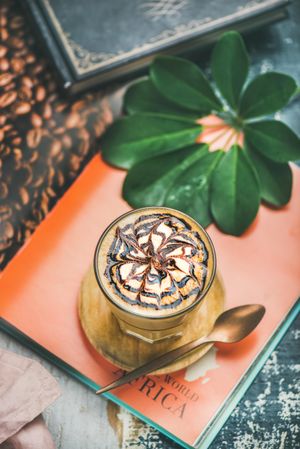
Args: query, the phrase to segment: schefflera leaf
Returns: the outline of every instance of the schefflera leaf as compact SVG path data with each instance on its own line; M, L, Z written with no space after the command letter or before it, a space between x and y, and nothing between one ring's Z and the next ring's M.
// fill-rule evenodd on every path
M165 115L171 117L184 117L196 120L200 114L180 106L164 97L158 90L150 79L143 79L132 84L127 90L124 97L124 108L126 112L130 114L141 113L157 113L161 115Z
M222 110L222 105L213 90L205 76L197 65L187 60L181 58L169 56L158 56L150 66L150 78L156 87L166 98L182 107L195 111L201 114L205 112L218 111Z
M297 85L294 79L288 75L275 72L268 72L257 76L251 81L246 88L242 96L239 109L239 112L242 117L247 119L272 114L285 106L297 89Z
M260 190L257 175L249 159L238 145L234 145L225 155L220 162L214 172L212 180L211 193L211 212L216 223L223 232L237 236L239 236L247 229L254 219L257 213L260 202Z
M243 39L240 34L234 31L231 31L224 34L215 45L212 57L212 74L218 88L224 98L233 109L236 109L238 105L240 94L248 74L249 66L249 60Z
M193 164L201 159L208 154L208 149L207 145L193 145L184 149L174 152L171 158L168 154L150 159L136 164L129 170L123 186L123 196L128 203L133 207L156 206L166 205L165 200L169 190L178 177Z
M246 125L245 130L245 136L247 141L260 153L264 156L276 162L282 162L295 161L300 159L300 139L287 125L282 122L275 120L265 120Z
M118 167L127 169L131 167L136 163L142 160L179 149L194 143L202 128L201 126L193 121L189 120L170 118L163 116L151 114L139 114L119 119L111 125L101 140L102 154L104 160L109 163Z
M220 161L224 155L224 151L218 150L219 151L209 152L189 166L184 172L180 174L168 191L164 201L164 205L180 210L191 216L204 227L206 227L212 222L212 218L210 210L210 195L211 179L214 171Z
M263 156L248 144L245 148L247 154L254 166L258 176L260 187L261 198L266 202L273 206L280 207L286 205L289 201L291 196L292 182L292 172L288 163L277 163Z

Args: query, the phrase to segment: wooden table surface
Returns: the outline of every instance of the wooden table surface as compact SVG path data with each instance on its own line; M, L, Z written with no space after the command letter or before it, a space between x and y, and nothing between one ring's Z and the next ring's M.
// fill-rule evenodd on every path
M300 363L300 318L298 317L276 350L271 355L264 367L211 446L211 449L295 449L300 448L300 383L299 379ZM179 446L119 408L102 398L96 397L94 393L5 334L0 331L0 346L15 352L38 360L53 374L60 384L63 395L47 410L44 415L58 449L113 449L119 447L123 449L173 449ZM246 39L252 62L252 74L273 70L289 73L300 83L300 0L295 0L289 8L290 17L286 20L250 34ZM300 101L298 96L281 114L276 116L290 125L300 135ZM208 70L208 55L202 52L200 64L204 70Z

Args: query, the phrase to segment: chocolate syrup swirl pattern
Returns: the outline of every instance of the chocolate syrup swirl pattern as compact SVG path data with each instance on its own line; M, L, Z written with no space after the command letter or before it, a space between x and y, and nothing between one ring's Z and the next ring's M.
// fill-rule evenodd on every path
M208 255L207 250L198 232L192 229L190 225L183 220L166 213L156 213L141 216L132 223L125 226L116 228L116 233L107 258L107 265L104 273L115 293L127 303L156 309L175 308L184 301L188 299L189 304L195 300L203 289L207 272L207 265Z

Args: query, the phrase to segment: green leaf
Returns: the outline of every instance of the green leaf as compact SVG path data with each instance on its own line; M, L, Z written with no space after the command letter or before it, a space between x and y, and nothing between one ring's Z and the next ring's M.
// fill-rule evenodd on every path
M274 120L264 120L266 121L261 121L250 124L245 127L245 132L246 140L256 148L264 156L277 162L283 162L294 161L300 159L300 140L296 134L285 124L282 122Z
M223 35L214 47L212 58L212 73L218 88L223 96L232 108L235 110L238 104L241 91L247 77L249 66L249 60L243 39L240 34L234 31L230 31L223 34Z
M292 172L288 163L278 163L270 160L259 154L254 148L247 145L245 149L255 168L259 178L261 198L268 203L274 206L278 207L286 205L289 201L291 196L292 182Z
M218 165L213 175L211 197L211 211L214 218L220 229L226 233L238 236L244 232L254 219L257 213L260 201L260 195L259 186L256 173L252 165L242 149L235 145L226 154Z
M246 88L242 96L239 111L242 118L251 118L270 114L274 113L286 105L296 90L297 86L295 80L291 77L284 74L273 72L267 72L269 73L262 74L253 79Z
M167 98L173 102L181 106L197 112L200 114L204 112L210 113L213 109L218 111L222 109L222 105L214 93L209 83L199 68L193 63L187 60L175 57L167 56L160 56L155 59L150 68L150 77L159 91Z
M206 153L203 157L188 167L188 169L178 176L172 186L167 193L167 195L164 201L164 205L170 207L180 210L191 216L204 227L208 226L212 222L212 217L210 211L210 184L213 172L224 154L223 151L218 150L218 151Z
M102 150L103 159L110 164L123 168L129 168L137 162L146 159L165 153L173 151L194 143L196 138L201 131L201 126L186 120L173 119L158 115L144 114L139 115L135 115L119 119L111 126L103 136L100 142Z
M146 162L141 162L133 166L128 173L123 186L123 196L128 203L134 207L157 206L165 205L165 200L168 191L178 176L188 168L192 164L208 152L206 145L195 145L176 152L171 155L168 154L150 159Z
M129 114L140 113L158 113L162 115L182 117L190 118L192 120L199 118L199 113L181 107L170 101L161 94L150 79L139 81L131 85L127 90L124 97L124 108Z

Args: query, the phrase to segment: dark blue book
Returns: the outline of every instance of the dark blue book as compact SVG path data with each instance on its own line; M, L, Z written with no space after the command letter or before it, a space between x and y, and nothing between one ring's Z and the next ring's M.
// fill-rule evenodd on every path
M235 29L242 32L285 17L288 0L212 0L208 1L194 0L83 0L23 0L56 68L62 87L72 94L99 85L133 75L145 68L156 54L172 54L181 55L213 42L225 29Z

